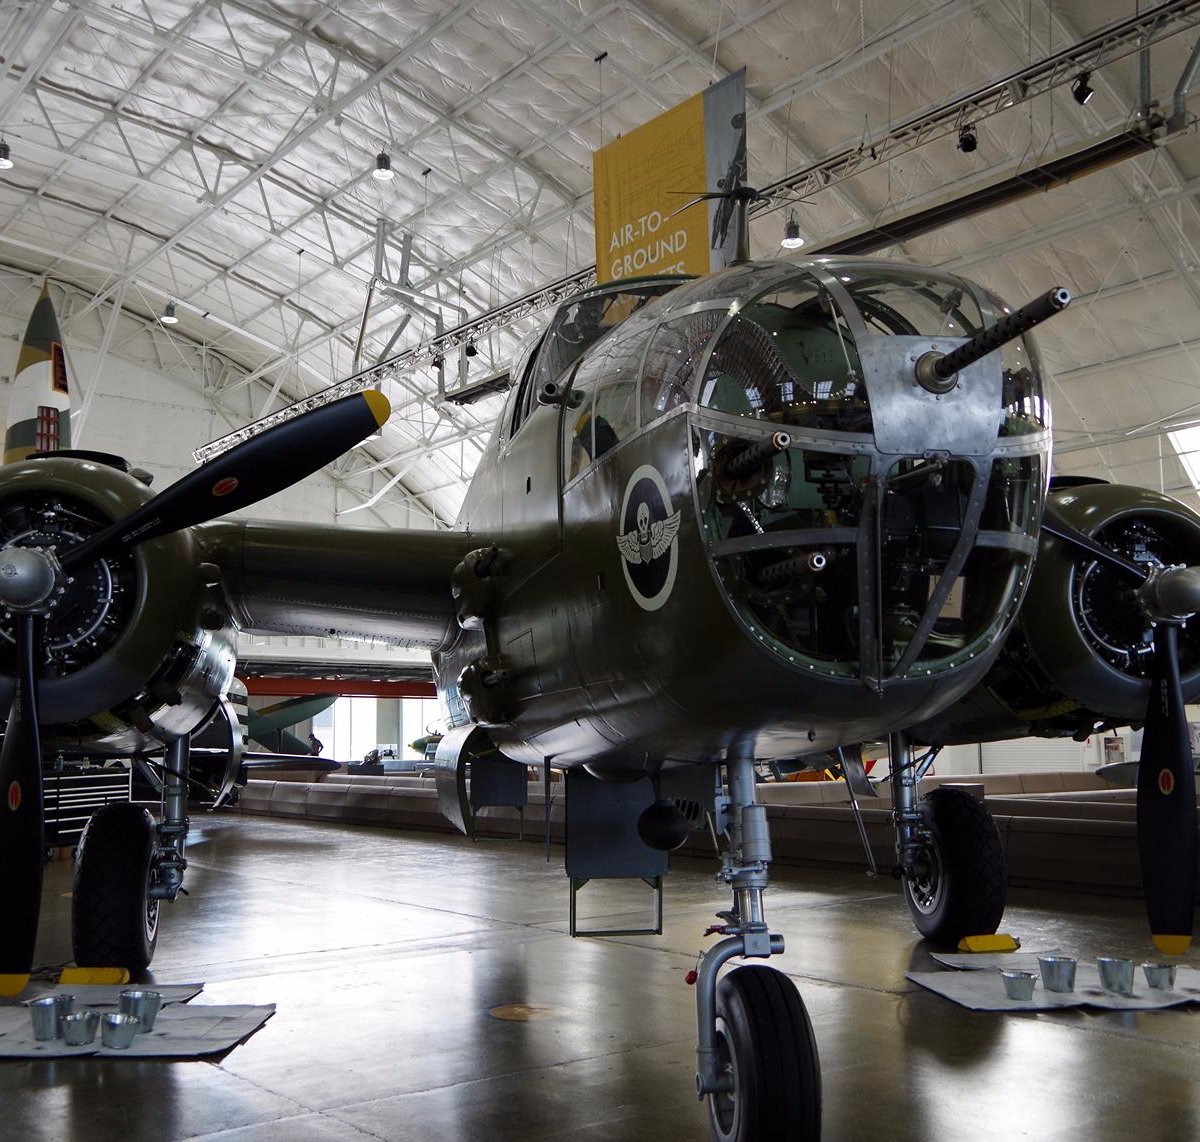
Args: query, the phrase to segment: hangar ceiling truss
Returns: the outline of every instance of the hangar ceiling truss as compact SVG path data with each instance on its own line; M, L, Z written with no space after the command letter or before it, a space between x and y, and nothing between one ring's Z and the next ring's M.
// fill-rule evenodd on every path
M1061 280L1083 296L1073 329L1044 342L1059 388L1060 467L1191 489L1146 422L1170 428L1200 408L1192 356L1200 339L1200 158L1192 110L1174 117L1173 98L1195 42L1200 3L1184 0L1141 6L1122 0L834 0L818 8L792 0L609 0L425 0L394 6L363 0L0 0L0 126L17 164L0 175L0 263L60 281L88 296L69 315L78 328L115 305L149 322L169 299L182 319L171 333L229 365L209 373L204 394L230 428L312 399L352 375L362 330L360 384L380 383L397 409L385 432L339 466L352 523L386 497L402 497L438 527L451 524L500 404L496 395L462 407L439 398L460 379L458 353L473 341L469 381L500 372L545 305L588 282L594 257L590 154L597 147L738 68L747 68L750 182L799 194L798 219L814 245L830 244L926 208L944 209L945 224L879 252L964 269L1018 302ZM1147 126L1160 124L1147 154L966 220L952 205L970 192L1117 133ZM753 254L775 257L784 215L767 206L752 221ZM1069 89L1085 70L1097 96L1080 107ZM958 131L969 122L980 139L970 155L956 148ZM388 153L395 178L372 178L378 152ZM384 257L390 287L371 290Z

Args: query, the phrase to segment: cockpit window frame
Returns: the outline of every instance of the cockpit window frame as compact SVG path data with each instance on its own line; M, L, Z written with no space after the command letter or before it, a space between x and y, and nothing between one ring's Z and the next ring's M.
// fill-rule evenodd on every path
M534 395L532 391L532 380L534 372L534 365L542 344L549 332L548 327L527 357L523 373L516 386L516 394L506 428L506 442L514 438L531 413L534 403Z
M580 361L589 353L635 317L649 304L670 294L674 289L692 279L689 275L654 275L600 284L573 297L558 306L544 332L530 353L509 418L505 421L506 441L514 439L536 406L536 393L539 363L551 337L556 336L563 322L559 320L568 307L614 295L643 292L642 301L630 314L603 331L597 338L585 345L577 356L554 375L543 379L562 382L564 389L571 384ZM652 292L653 287L664 287Z

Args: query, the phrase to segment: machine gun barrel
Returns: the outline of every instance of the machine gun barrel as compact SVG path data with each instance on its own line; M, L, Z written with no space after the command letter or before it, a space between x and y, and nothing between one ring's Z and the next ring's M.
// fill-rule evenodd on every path
M926 353L916 362L916 379L924 388L936 393L948 392L954 385L954 379L957 373L1066 308L1071 300L1071 293L1063 287L1054 287L1033 301L982 330L956 349L945 355L935 352Z
M726 467L726 474L736 480L743 479L757 472L767 461L782 452L787 450L790 445L790 436L785 432L777 431L768 438L750 444L729 461Z

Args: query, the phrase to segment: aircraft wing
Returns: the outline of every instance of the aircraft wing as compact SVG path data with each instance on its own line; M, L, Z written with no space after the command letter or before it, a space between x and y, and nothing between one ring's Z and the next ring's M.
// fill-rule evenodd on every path
M252 726L256 724L262 732L282 730L314 717L326 710L336 702L338 695L317 692L318 687L314 683L314 693L310 696L290 698L259 709L250 711Z
M247 521L221 521L195 529L208 559L220 569L221 584L234 619L244 630L312 636L369 638L391 644L435 649L444 643L455 627L454 606L450 590L452 569L477 542L468 533L426 530L372 530L346 527Z
M283 753L248 753L243 756L242 766L248 770L267 771L275 769L306 770L316 774L322 774L332 772L340 768L340 763L330 759L315 757L311 755Z
M268 751L289 754L311 754L308 744L286 730L255 728L254 719L250 718L247 727L247 740L258 744Z
M260 743L278 752L301 754L308 752L308 744L289 732L289 728L326 710L336 702L338 697L336 693L293 698L256 710L252 708L247 710L246 734L248 739Z

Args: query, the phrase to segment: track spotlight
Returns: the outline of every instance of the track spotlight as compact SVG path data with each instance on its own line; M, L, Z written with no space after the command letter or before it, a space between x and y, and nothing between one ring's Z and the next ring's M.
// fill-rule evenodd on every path
M965 124L959 132L957 148L965 154L973 153L978 148L978 138L974 127L970 124Z
M806 243L800 232L799 224L795 217L794 212L791 212L785 226L785 232L780 244L782 248L790 250L801 248Z
M390 156L386 151L382 151L377 154L376 159L375 168L372 172L372 177L376 180L382 182L391 180L395 175L392 169Z
M1076 77L1071 86L1072 95L1076 102L1082 106L1088 103L1095 93L1089 82L1091 75L1091 71L1083 71Z
M478 355L478 349L474 340L470 339L465 343L464 352L468 358L472 358Z
M179 320L176 314L176 305L173 300L169 300L166 304L164 310L159 319L162 324L170 326L177 324Z
M10 145L4 140L0 139L0 169L6 170L12 168L14 164L11 158Z

